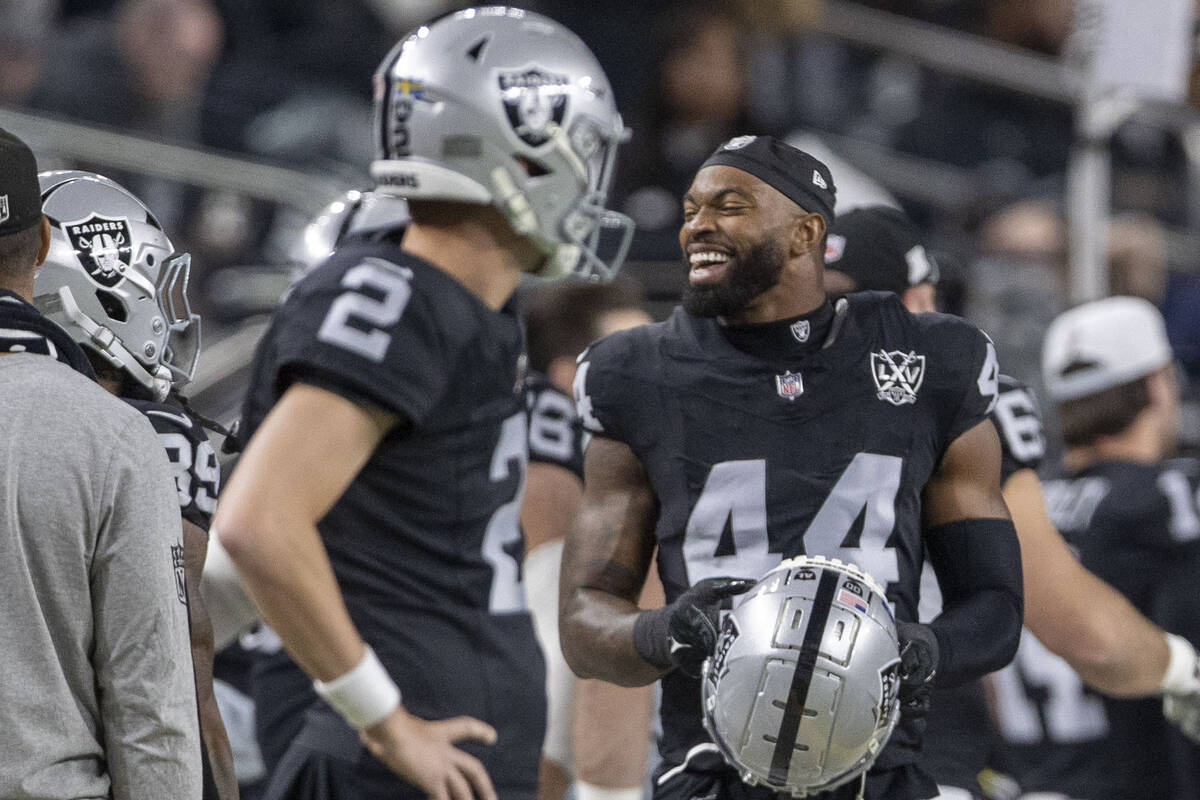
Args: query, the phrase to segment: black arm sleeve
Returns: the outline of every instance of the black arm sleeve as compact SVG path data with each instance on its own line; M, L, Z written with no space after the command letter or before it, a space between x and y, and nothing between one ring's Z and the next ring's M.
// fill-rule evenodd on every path
M1001 668L1012 660L1018 646L1023 619L1023 587L1019 544L1012 521L1005 519L965 519L936 527L925 532L928 554L943 594L943 612L930 623L938 641L939 653L935 685L945 687L956 686Z

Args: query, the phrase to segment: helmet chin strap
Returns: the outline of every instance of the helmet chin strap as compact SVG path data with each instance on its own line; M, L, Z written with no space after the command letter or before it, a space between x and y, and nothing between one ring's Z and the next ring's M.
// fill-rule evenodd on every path
M64 313L69 320L87 334L93 347L113 365L126 371L137 381L151 392L155 400L160 402L166 398L172 385L169 370L159 364L153 374L146 370L110 329L98 323L84 312L77 304L69 287L63 286L58 291Z

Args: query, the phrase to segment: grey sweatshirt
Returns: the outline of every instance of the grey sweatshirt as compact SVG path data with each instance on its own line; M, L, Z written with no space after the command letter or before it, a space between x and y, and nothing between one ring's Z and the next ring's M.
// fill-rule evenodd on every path
M198 727L183 587L182 533L175 487L164 451L145 416L70 369L45 355L0 355L0 798L152 800L200 798L201 792Z

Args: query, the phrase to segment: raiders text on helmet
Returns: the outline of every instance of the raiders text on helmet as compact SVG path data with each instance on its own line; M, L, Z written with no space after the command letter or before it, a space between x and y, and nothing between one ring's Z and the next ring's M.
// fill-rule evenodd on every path
M394 47L375 77L378 158L370 168L380 190L411 198L491 204L500 209L516 233L531 239L547 256L541 275L554 278L575 269L608 277L621 265L632 234L632 220L604 208L619 143L628 137L605 74L587 47L574 34L542 15L505 6L462 10L420 28ZM606 262L596 253L602 230L609 230L615 254Z
M802 797L839 786L863 774L878 756L899 718L899 649L895 623L883 590L870 576L855 567L830 559L803 556L790 559L766 574L724 620L713 657L705 662L702 690L705 727L729 763L737 769L743 781Z
M165 398L172 385L182 385L193 378L200 345L199 317L191 312L186 293L190 269L190 255L177 252L153 215L142 202L118 184L93 172L53 171L39 174L44 212L51 224L51 249L35 280L34 302L44 314L67 330L74 339L125 371L159 400Z

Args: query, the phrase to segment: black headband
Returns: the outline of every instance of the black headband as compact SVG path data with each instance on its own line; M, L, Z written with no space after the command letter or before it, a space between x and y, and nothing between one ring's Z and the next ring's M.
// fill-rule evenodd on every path
M730 166L751 174L774 188L805 210L819 214L824 218L827 230L833 225L836 190L829 168L818 159L771 136L739 136L725 142L702 164L701 168L716 165Z

